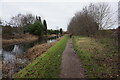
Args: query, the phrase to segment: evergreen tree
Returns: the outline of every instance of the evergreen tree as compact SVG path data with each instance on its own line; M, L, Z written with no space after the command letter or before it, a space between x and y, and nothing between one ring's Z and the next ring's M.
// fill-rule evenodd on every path
M60 33L62 36L63 32L62 28L60 28L60 29Z
M46 36L47 32L47 25L46 20L43 21L44 29L44 33Z

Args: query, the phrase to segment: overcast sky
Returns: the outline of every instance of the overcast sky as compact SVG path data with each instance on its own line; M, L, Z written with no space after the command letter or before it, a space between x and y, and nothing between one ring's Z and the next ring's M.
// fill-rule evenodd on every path
M88 5L92 2L95 3L100 1L96 0L92 0L88 2L88 0L86 2L82 1L81 2L78 0L73 0L68 2L67 0L59 0L55 1L51 0L47 1L48 0L29 0L29 3L28 0L1 0L0 5L0 18L1 16L3 20L8 21L9 21L11 17L17 15L19 13L25 14L28 13L32 13L32 14L41 16L42 19L46 19L48 25L48 29L56 29L57 27L62 28L65 30L67 30L67 25L68 25L70 20L74 15L77 12L81 10L84 6ZM118 7L117 2L119 1L117 0L110 0L108 1L111 7L112 12L117 11ZM101 1L103 2L106 0Z

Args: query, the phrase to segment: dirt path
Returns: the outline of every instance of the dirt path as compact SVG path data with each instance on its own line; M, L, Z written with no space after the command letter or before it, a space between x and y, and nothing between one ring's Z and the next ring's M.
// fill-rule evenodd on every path
M78 56L76 54L73 49L72 42L72 40L70 39L68 39L68 42L64 51L62 55L62 59L61 68L60 78L84 78L85 76L84 75L84 71L81 65L81 63Z

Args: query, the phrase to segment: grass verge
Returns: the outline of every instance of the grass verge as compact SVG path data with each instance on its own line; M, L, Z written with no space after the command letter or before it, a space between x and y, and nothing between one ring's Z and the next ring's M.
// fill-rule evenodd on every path
M119 77L118 70L118 55L117 48L111 44L110 45L110 40L108 39L103 39L99 40L101 39L97 40L92 38L85 37L75 36L73 38L73 46L77 54L80 58L81 61L83 65L83 67L85 70L85 71L87 78L115 78Z
M65 37L58 42L52 47L49 49L44 53L40 56L38 57L30 64L22 70L14 75L13 74L13 78L58 78L59 76L60 69L61 59L62 52L64 51L66 44L67 40L67 36L63 36Z

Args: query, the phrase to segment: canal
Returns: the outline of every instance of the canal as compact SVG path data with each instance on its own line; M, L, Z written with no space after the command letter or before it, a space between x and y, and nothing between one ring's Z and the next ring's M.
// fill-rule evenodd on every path
M44 39L39 39L35 41L27 43L16 44L7 46L3 46L1 50L0 51L2 51L2 55L1 53L0 55L2 58L2 67L3 65L2 70L2 77L5 78L11 78L13 74L19 71L24 68L24 67L28 65L28 63L30 63L29 59L22 57L18 58L18 56L20 56L25 55L27 50L31 48L37 44L47 43L51 43L56 41L56 37L54 37L47 39L48 38Z

